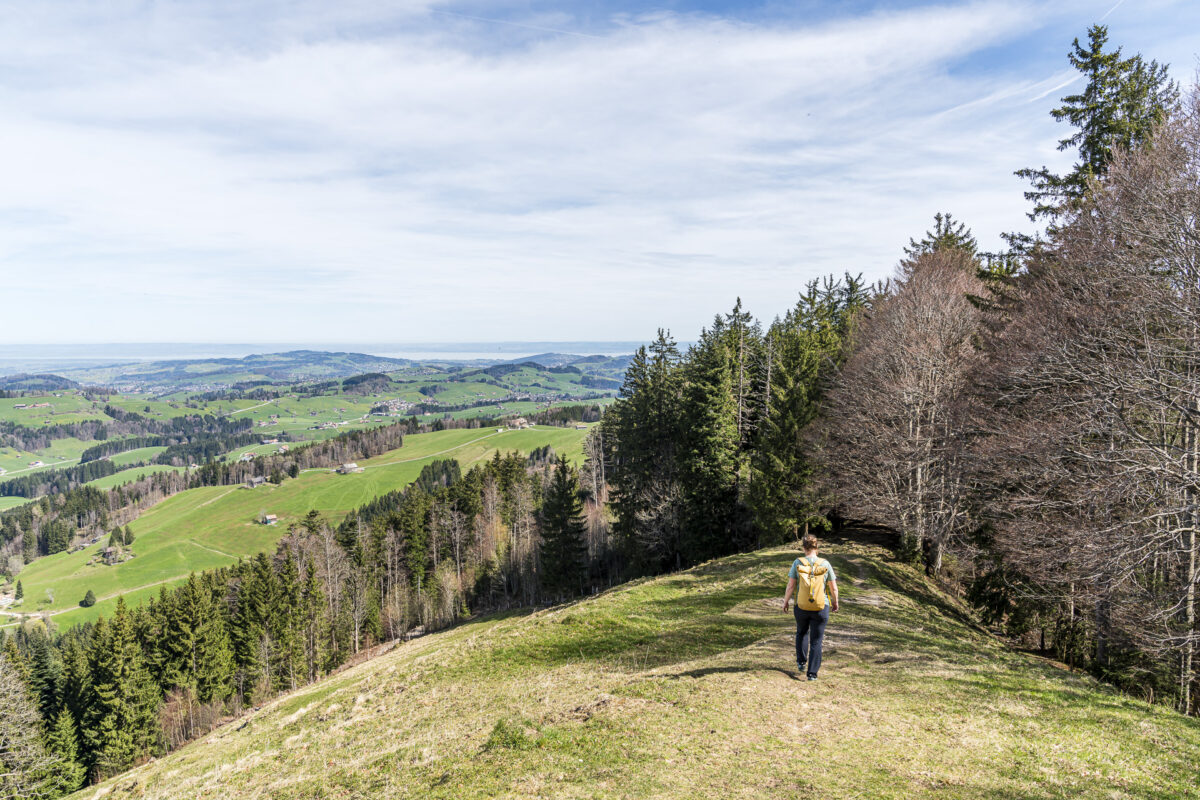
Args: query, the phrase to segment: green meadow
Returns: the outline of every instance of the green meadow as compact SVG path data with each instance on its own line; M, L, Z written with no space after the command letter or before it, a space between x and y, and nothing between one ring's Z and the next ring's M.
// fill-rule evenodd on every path
M573 461L581 461L584 432L570 428L538 427L500 433L495 428L452 430L407 436L403 447L360 463L365 472L341 475L329 470L307 470L295 479L251 489L239 487L203 487L182 492L152 507L129 525L135 534L134 559L112 566L86 563L107 544L107 537L84 550L45 557L29 565L19 574L25 589L25 602L15 610L25 613L51 612L58 623L67 625L110 613L119 594L135 604L157 593L158 587L179 582L190 573L233 563L240 558L271 549L290 525L315 508L334 523L372 498L409 484L432 459L455 458L466 468L501 451L527 452L547 444ZM92 609L78 608L78 603L90 588L100 600ZM278 515L280 522L274 527L257 523L264 512ZM104 479L142 472L139 468Z
M1200 721L1125 695L1043 658L1012 651L978 625L964 605L869 537L830 541L826 554L837 568L842 605L829 621L819 681L808 683L795 671L793 617L779 607L793 550L780 548L732 556L654 579L635 581L590 598L546 609L490 615L413 641L274 700L177 751L79 793L76 798L272 798L278 800L381 797L462 800L493 798L835 798L980 800L1094 798L1149 800L1199 797Z

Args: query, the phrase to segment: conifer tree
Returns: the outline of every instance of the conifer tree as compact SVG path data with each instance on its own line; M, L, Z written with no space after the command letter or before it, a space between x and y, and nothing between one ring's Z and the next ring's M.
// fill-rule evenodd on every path
M551 598L558 599L581 592L586 577L587 547L585 538L586 530L577 471L560 455L556 462L542 506L542 540L540 545L541 581L543 593Z
M43 719L49 721L55 718L62 704L62 673L63 667L57 651L45 632L37 627L28 634L28 685L32 696Z
M268 628L272 646L272 665L273 687L277 692L293 689L303 682L304 665L301 636L299 626L299 611L301 603L301 590L298 572L294 558L289 550L280 569L278 577L278 587L273 599Z
M685 560L692 563L730 552L737 548L746 533L742 526L738 497L739 437L737 425L737 402L731 377L729 349L718 333L708 330L702 332L699 342L690 350L684 367L685 379L681 411L684 420L680 461L680 481L682 489L682 521L683 535L680 549Z
M867 303L867 293L860 279L847 274L842 280L810 281L794 308L773 323L768 333L768 359L762 377L764 383L762 421L755 453L756 475L749 497L761 545L781 543L808 524L821 522L822 497L814 483L813 445L806 432L817 418L825 391L846 350L855 319Z
M96 602L96 598L93 591L89 589L80 603L81 607L85 607L85 608L93 606Z
M63 708L57 714L45 738L46 751L56 759L54 765L45 771L47 796L56 797L72 793L83 785L86 774L85 768L80 761L75 722L69 710Z
M24 597L24 591L22 581L18 580L16 585L15 596L14 598L16 602L22 601Z
M130 526L126 525L123 531L123 542L126 547L134 543L134 534Z
M4 643L4 655L10 667L20 679L23 685L27 687L29 679L29 667L26 659L17 646L16 636L14 632L14 635L6 636Z
M679 352L675 342L666 331L661 330L649 349L640 347L632 359L618 398L604 418L606 457L612 464L613 507L617 517L615 531L636 566L654 571L680 564L680 494L678 453L682 381Z
M92 683L83 728L93 771L98 778L108 777L127 768L138 760L151 754L158 746L160 732L156 714L160 695L145 667L142 651L135 637L132 619L123 598L119 598L112 622L107 624L102 618L95 623L89 655L89 667Z
M1083 91L1063 98L1063 105L1050 113L1056 120L1069 122L1077 131L1059 142L1059 151L1078 148L1079 160L1070 172L1062 176L1051 173L1048 168L1019 170L1016 175L1030 180L1033 188L1024 195L1035 204L1030 219L1053 218L1075 206L1084 194L1089 180L1104 178L1116 151L1140 148L1149 140L1154 130L1178 104L1178 86L1168 79L1167 66L1152 60L1146 63L1140 55L1123 58L1120 48L1107 52L1108 28L1097 24L1089 28L1086 48L1075 38L1068 56L1071 65L1088 79Z
M947 250L954 250L964 254L974 261L978 255L978 243L972 232L963 222L954 220L952 214L937 212L934 217L935 223L934 228L926 232L920 241L911 238L908 246L904 248L906 260L912 261L924 254Z
M302 628L305 674L307 681L313 681L319 676L326 659L325 645L328 636L327 629L328 625L325 600L317 577L315 564L311 560L307 566L301 596L300 612Z
M271 692L271 673L269 619L274 602L276 584L274 572L265 553L260 553L250 562L244 562L239 569L241 579L231 633L234 647L235 660L239 669L239 689L248 702L258 702Z

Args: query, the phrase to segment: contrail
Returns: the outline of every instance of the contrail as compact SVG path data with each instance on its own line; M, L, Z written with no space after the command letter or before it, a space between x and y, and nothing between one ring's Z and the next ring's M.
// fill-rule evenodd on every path
M1125 2L1125 0L1118 0L1118 2L1109 9L1104 15L1099 18L1099 21L1102 21L1106 18L1111 14Z

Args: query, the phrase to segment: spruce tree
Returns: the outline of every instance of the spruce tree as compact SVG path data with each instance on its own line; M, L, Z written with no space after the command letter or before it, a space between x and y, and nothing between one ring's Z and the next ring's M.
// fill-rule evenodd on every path
M277 590L273 599L268 626L272 647L272 662L273 690L278 691L292 690L303 683L304 664L301 633L299 624L299 612L301 604L301 589L299 576L295 561L289 550L279 572Z
M557 460L542 506L542 540L540 545L541 579L543 595L556 599L579 593L586 578L587 551L585 522L577 472L561 455Z
M89 658L92 685L83 727L94 773L101 778L116 774L157 750L161 736L157 716L160 693L145 667L142 652L135 635L133 621L124 601L120 598L112 621L108 624L101 618L94 626Z
M46 751L57 760L46 772L46 786L49 797L56 797L72 793L82 786L87 775L80 758L75 722L69 710L63 708L57 714L45 737Z
M796 305L782 318L775 320L768 333L769 359L761 376L764 384L762 421L754 455L756 468L749 499L761 545L782 543L801 531L807 523L820 521L821 497L813 481L812 443L807 436L808 427L817 417L827 384L839 365L851 334L854 321L867 304L867 295L860 278L848 275L839 280L810 281Z
M698 343L689 350L684 369L686 379L681 408L682 417L686 422L681 438L680 479L682 490L682 538L680 549L685 561L693 563L731 552L737 548L745 533L741 523L738 493L739 439L737 424L737 405L730 367L730 351L718 332L704 330Z
M133 544L134 540L134 534L130 526L126 525L123 532L123 537L124 545L128 546Z
M275 574L265 553L260 553L250 562L240 564L239 571L241 577L231 635L238 672L238 683L240 691L247 702L259 702L271 693L271 646L269 624L276 591Z
M325 599L318 580L314 563L309 561L306 571L301 596L301 618L305 673L306 680L310 682L318 678L326 661L326 647L328 624Z
M972 232L963 222L954 220L952 214L937 212L934 217L935 223L934 228L926 232L921 240L910 239L909 245L903 249L907 260L912 261L924 254L940 251L953 250L963 253L974 261L978 255L978 243Z
M28 635L28 685L42 718L48 722L55 718L62 705L62 680L63 666L57 650L43 629L33 628Z
M213 603L211 592L195 575L191 575L186 583L172 594L167 613L167 621L160 646L163 652L162 687L165 691L177 687L190 689L201 703L227 699L232 689L232 655L223 616Z
M93 591L89 589L80 603L81 607L85 607L85 608L93 606L96 602L96 598Z
M1088 79L1083 92L1062 98L1063 105L1050 113L1056 120L1069 122L1077 131L1059 142L1059 151L1078 148L1079 160L1067 175L1056 175L1045 168L1019 170L1016 175L1030 180L1033 188L1024 195L1035 204L1030 219L1052 218L1075 206L1085 193L1089 180L1104 178L1117 149L1138 149L1148 141L1153 131L1178 104L1178 86L1168 79L1167 66L1154 61L1147 62L1139 55L1123 59L1120 47L1111 51L1105 50L1108 40L1108 27L1096 24L1089 28L1086 48L1075 38L1068 56L1071 65Z
M16 585L15 596L15 601L18 602L22 601L24 597L24 591L22 581L18 580Z

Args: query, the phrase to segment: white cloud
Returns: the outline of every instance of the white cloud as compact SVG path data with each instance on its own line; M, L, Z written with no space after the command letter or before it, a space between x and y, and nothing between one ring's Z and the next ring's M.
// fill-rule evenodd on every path
M0 22L0 47L9 65L0 81L0 255L9 341L615 339L645 337L662 324L686 339L739 294L764 318L785 310L804 280L833 270L888 274L902 244L943 208L970 222L985 239L1022 224L1024 205L1012 169L1043 161L1056 133L1033 100L1063 78L1061 67L1035 72L1010 59L991 72L957 70L973 53L1008 46L1046 20L1049 6L992 2L878 14L817 25L752 25L722 18L657 15L568 36L573 20L562 15L495 25L415 2L388 7L318 3L264 11L257 4L136 6L103 15L41 3Z

